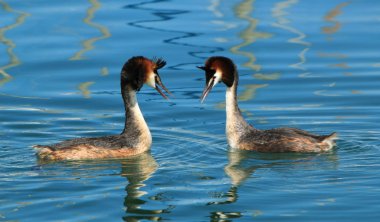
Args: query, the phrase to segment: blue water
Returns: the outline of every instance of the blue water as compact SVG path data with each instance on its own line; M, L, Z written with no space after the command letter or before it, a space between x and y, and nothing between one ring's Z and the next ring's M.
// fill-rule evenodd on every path
M379 125L380 91L380 2L367 0L319 0L313 1L299 0L191 1L169 0L143 1L106 1L102 0L76 1L39 1L0 0L0 221L295 221L377 221L380 216L380 129ZM144 87L138 95L139 104L154 136L150 153L122 160L105 160L60 162L41 165L36 159L31 145L52 143L72 138L120 134L124 124L123 107L119 90L119 72L125 60L135 55L164 57L169 64L160 71L163 82L174 93L170 101L165 101L152 88ZM319 154L266 154L232 151L227 145L224 132L225 124L224 97L225 87L221 84L214 88L203 105L198 102L205 83L203 73L194 67L202 64L206 58L214 55L223 55L232 58L239 67L240 78L239 93L240 106L247 120L260 129L287 126L300 128L316 133L326 134L335 131L339 133L338 147L331 152Z

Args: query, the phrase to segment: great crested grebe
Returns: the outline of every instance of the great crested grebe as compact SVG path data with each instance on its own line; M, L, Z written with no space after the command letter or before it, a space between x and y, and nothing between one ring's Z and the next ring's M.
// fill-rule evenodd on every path
M64 141L56 144L48 145L37 145L33 147L37 149L37 155L40 160L72 160L89 159L112 158L121 158L142 153L150 149L152 141L151 134L142 114L139 107L136 96L136 92L140 90L144 83L154 88L167 100L167 96L157 87L159 86L168 93L171 94L162 83L157 70L165 66L166 62L161 59L150 60L141 56L137 56L129 59L124 65L121 71L121 92L124 103L125 111L125 124L124 129L120 135L116 135L92 138L81 138Z
M237 99L238 73L235 65L230 58L219 56L207 58L205 66L197 67L205 71L206 79L206 85L201 98L202 103L210 91L217 83L222 82L227 86L226 95L226 136L230 147L245 150L251 150L261 152L321 152L330 150L334 147L337 134L333 133L329 135L317 135L295 128L278 128L266 130L260 130L253 127L245 121L238 106Z

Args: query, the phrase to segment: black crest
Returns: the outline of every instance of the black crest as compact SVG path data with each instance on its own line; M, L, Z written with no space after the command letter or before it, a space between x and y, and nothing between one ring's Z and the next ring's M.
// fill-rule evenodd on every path
M154 58L153 61L155 64L155 71L157 71L157 70L162 68L166 65L166 61L161 58Z

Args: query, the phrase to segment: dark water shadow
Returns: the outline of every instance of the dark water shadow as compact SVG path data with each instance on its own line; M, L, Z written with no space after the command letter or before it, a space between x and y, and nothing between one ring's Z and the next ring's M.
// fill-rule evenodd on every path
M155 0L151 1L147 1L139 3L126 5L124 8L147 11L153 15L157 17L157 19L147 19L126 23L130 26L143 29L153 30L161 32L178 34L177 36L162 40L166 44L176 45L194 48L194 50L187 50L187 52L190 56L203 59L207 58L207 56L202 56L199 54L209 54L226 50L221 47L215 47L204 45L199 44L195 44L185 43L186 39L198 37L203 35L203 33L199 32L181 31L177 30L173 30L146 25L145 23L150 23L154 22L163 24L168 21L175 19L182 14L191 13L191 11L187 10L172 10L166 9L148 8L143 6L154 4L166 2L170 2L170 0ZM174 69L179 69L180 66L197 64L199 63L180 63L173 66L168 67Z

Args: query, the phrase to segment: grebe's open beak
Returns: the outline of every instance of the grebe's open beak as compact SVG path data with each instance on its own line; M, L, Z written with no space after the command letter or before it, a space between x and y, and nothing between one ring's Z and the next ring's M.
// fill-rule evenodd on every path
M213 87L214 87L215 77L211 78L209 82L205 87L202 94L201 99L201 103L203 103L203 102Z
M158 91L160 95L166 99L168 99L168 98L161 90L158 86L159 86L166 92L170 95L172 95L170 91L164 86L159 76L160 75L155 75L155 86L154 88Z
M211 78L207 79L206 80L206 85L203 91L201 98L201 103L203 103L203 102L209 93L215 85L221 81L221 73L219 72L215 72L215 73Z

